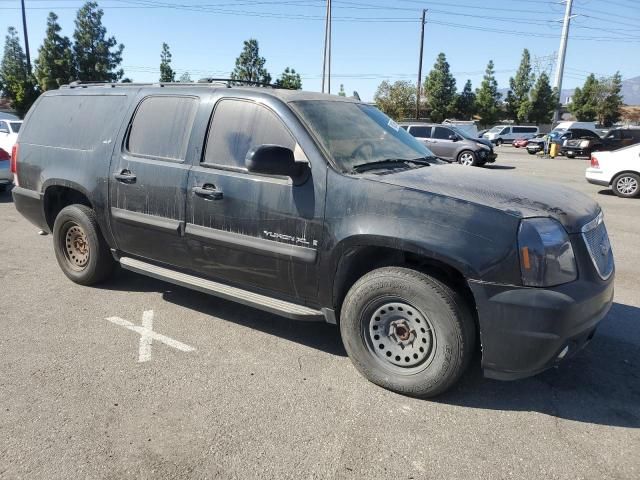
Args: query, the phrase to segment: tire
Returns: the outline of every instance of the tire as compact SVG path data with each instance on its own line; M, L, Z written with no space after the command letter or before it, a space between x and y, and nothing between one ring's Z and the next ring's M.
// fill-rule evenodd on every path
M66 207L60 211L55 220L53 230L54 251L59 265L66 276L74 282L86 286L97 284L107 279L112 272L115 263L108 246L99 229L94 210L84 205L77 204Z
M467 305L461 295L443 283L427 275L410 269L398 267L385 267L373 271L360 278L349 291L342 306L340 321L341 336L346 350L356 369L368 380L382 387L401 394L423 398L439 395L451 387L466 369L473 353L475 340L475 326Z
M501 146L503 144L503 140L501 139L497 139L495 143L497 147L498 146Z
M476 154L470 150L464 150L458 154L457 160L461 165L470 166L474 166L478 163Z
M612 185L613 192L619 197L626 198L630 198L637 197L640 193L640 175L635 173L627 172L628 173L623 173L614 178Z
M536 155L537 153L538 152L534 151L527 149L528 154L532 155Z
M576 155L574 154L567 154L567 156L566 154L567 158L572 159L576 158Z

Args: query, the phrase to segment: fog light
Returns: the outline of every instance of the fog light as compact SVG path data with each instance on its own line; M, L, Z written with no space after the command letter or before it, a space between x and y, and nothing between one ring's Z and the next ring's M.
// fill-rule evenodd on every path
M569 346L567 345L560 353L557 358L560 360L562 360L567 354L569 350Z

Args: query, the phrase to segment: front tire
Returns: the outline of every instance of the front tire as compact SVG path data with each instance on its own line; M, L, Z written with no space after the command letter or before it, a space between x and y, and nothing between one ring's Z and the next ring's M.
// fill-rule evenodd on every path
M107 279L112 272L115 262L97 224L95 212L87 206L78 204L68 206L62 209L55 219L53 230L54 249L57 261L66 276L74 282L86 286L99 283Z
M340 329L345 349L356 368L365 378L378 385L398 393L423 398L439 395L451 387L459 378L467 367L473 352L475 337L475 326L467 305L461 295L443 283L430 276L410 269L398 267L385 267L370 272L357 281L347 294L341 310Z
M628 172L630 173L623 173L619 175L613 180L612 185L613 192L619 197L626 198L632 198L640 195L640 176L637 174Z
M503 144L503 140L501 139L497 139L495 143L495 145L499 147L500 146Z
M458 156L457 160L461 165L470 166L474 166L478 163L476 155L473 151L467 150L463 150Z

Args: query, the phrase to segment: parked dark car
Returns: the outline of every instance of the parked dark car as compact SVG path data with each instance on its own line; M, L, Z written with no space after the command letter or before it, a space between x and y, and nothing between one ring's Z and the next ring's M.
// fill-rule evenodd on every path
M570 158L578 156L590 157L592 152L597 151L610 151L640 143L640 128L626 127L621 128L615 128L610 130L602 137L593 137L567 140L566 144L562 148L563 154Z
M574 354L593 337L596 327L611 305L614 288L614 263L600 207L586 195L498 172L467 168L438 161L432 152L375 107L347 98L297 91L212 85L75 84L42 94L27 114L12 163L17 185L12 192L17 210L39 228L52 234L55 257L66 276L80 285L95 285L109 278L117 262L123 268L297 320L338 323L346 351L358 370L372 382L404 394L425 397L440 394L456 382L479 347L486 377L515 379L533 375Z
M489 140L476 138L453 126L437 124L404 122L401 127L427 146L437 157L449 162L456 162L468 166L479 166L495 162L497 155L494 151L494 146Z
M562 147L566 142L573 139L578 139L582 140L589 139L600 139L600 136L595 132L591 130L580 128L571 128L566 130L555 130L551 132L546 136L539 139L533 139L529 141L526 148L529 154L535 154L543 150L548 135L549 139L549 143L555 143L559 147L558 152L560 155L564 155L568 152Z

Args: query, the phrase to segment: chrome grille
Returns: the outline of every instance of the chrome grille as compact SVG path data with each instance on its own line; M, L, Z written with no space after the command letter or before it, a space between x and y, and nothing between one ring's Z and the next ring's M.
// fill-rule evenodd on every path
M602 211L596 218L585 225L582 229L582 235L595 267L600 277L605 280L609 278L613 272L614 268L614 259L607 231L603 219Z

